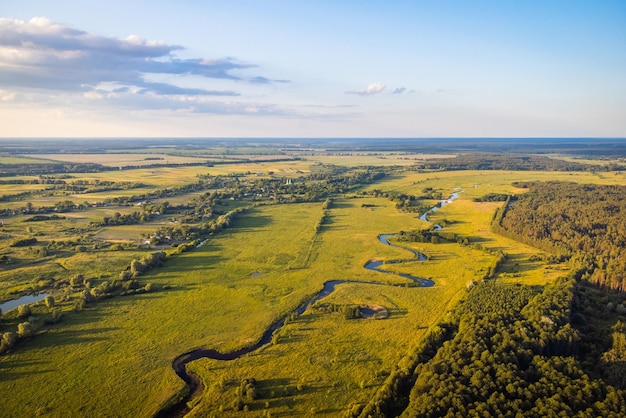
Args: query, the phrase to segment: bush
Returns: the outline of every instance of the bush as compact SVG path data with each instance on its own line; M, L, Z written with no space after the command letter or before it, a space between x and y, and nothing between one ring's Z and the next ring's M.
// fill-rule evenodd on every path
M18 324L17 335L21 338L26 338L30 336L34 333L34 330L32 324L27 321L22 323Z
M73 287L79 286L83 285L84 280L84 276L81 274L76 274L76 275L70 278L70 285Z
M18 317L21 318L26 318L30 316L31 314L31 309L29 305L20 305L18 308Z
M79 312L83 310L86 306L86 302L84 298L83 300L82 298L78 300L77 300L74 305L74 310L75 312Z
M6 332L2 334L2 337L0 341L0 354L4 353L10 349L14 345L17 340L17 336L15 333L11 332Z

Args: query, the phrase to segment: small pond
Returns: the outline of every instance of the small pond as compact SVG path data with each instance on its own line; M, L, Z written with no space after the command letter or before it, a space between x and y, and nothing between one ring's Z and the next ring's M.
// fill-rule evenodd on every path
M17 299L11 300L0 304L0 309L3 313L11 310L16 308L21 305L33 303L44 299L48 294L46 293L41 293L37 294L31 295L26 295L21 297Z

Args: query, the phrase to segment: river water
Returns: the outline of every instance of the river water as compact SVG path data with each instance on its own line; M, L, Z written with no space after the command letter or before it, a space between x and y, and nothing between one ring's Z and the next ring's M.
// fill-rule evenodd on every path
M0 308L1 312L7 312L11 310L16 308L21 305L33 303L44 299L48 294L46 293L40 293L38 294L30 295L26 295L21 297L17 299L11 300L0 304Z

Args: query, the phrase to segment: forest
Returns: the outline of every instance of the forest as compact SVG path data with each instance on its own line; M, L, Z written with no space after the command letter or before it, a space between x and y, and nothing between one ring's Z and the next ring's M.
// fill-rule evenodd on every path
M528 187L528 191L510 200L500 221L495 227L498 232L507 235L565 257L570 257L577 266L585 269L584 279L599 286L623 292L626 288L626 186L590 185L582 185L564 182L542 182L523 185Z
M548 416L599 416L622 415L626 414L625 394L621 386L613 387L600 377L611 371L612 363L604 362L602 371L586 368L584 354L578 350L578 342L582 339L581 332L571 322L573 300L577 293L575 280L564 278L547 286L539 293L526 286L500 286L494 283L487 283L474 287L456 313L455 325L459 328L454 338L443 345L432 360L419 365L413 373L416 377L404 417L419 416L427 417L448 416ZM613 347L612 356L624 355L623 347Z

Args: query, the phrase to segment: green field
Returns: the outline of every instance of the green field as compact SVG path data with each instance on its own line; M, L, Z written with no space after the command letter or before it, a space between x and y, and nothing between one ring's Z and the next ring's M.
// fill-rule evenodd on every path
M373 153L349 153L329 154L321 152L310 155L305 155L301 157L307 160L325 164L332 164L351 167L372 165L373 166L409 166L414 164L419 161L443 158L451 158L455 156L454 154L432 154L410 153L391 153L387 152Z
M74 274L83 274L92 287L115 281L131 262L160 249L172 253L181 240L148 246L144 239L163 227L196 227L205 221L193 220L194 213L158 215L145 222L127 225L93 226L116 212L127 216L140 209L136 205L87 207L60 214L60 219L27 222L29 213L4 217L0 232L0 254L11 261L0 265L0 301L38 290L50 291L64 317L61 323L45 326L0 357L0 391L5 394L0 416L119 416L150 417L184 391L185 386L172 370L172 359L194 348L205 347L227 352L253 345L270 325L319 292L328 280L343 280L336 290L279 330L273 343L234 361L201 359L189 364L206 388L194 401L189 416L243 416L232 409L242 379L256 378L257 397L244 400L248 416L338 416L373 397L406 355L465 297L468 282L480 282L500 251L507 256L494 275L497 282L542 285L565 273L565 266L545 262L545 252L493 233L489 228L494 213L503 203L473 201L490 193L525 193L512 182L557 180L599 184L626 184L623 172L441 171L423 172L395 169L377 182L335 194L327 210L323 201L275 204L276 200L217 199L211 221L237 207L249 207L222 230L205 236L206 243L188 252L169 256L164 265L136 277L141 288L150 283L152 292L103 298L76 312L82 289L65 284ZM296 179L321 170L319 162L355 167L381 160L380 166L409 164L420 156L416 154L321 156L304 160L220 165L213 167L169 167L72 174L72 180L132 182L147 184L145 188L82 194L32 195L33 206L52 206L69 198L77 203L102 201L197 182L197 175L230 176L237 173L251 181L283 176ZM420 196L428 188L447 196L457 191L460 197L429 215L430 222L445 224L443 232L460 237L462 242L391 242L426 253L428 261L417 261L410 251L381 244L378 235L429 228L431 224L418 220L418 213L401 212L389 198L371 196L374 190ZM324 310L329 306L380 306L389 313L386 319L345 319L343 313ZM363 268L371 260L386 261L385 270L434 280L434 287L411 287L411 280ZM196 191L154 200L177 205L196 204L206 191ZM44 185L0 185L0 195L36 191ZM13 331L21 320L15 311L3 313L0 332ZM50 317L52 311L40 301L32 306L35 321ZM1 202L0 209L23 208L25 201ZM17 240L35 238L37 242L27 246L11 246ZM99 161L113 163L119 156L101 156Z
M190 156L182 156L154 153L126 153L122 154L108 153L106 154L29 154L33 157L47 160L76 163L94 163L114 167L137 166L160 164L180 164L189 163L206 162L207 158L197 158Z

